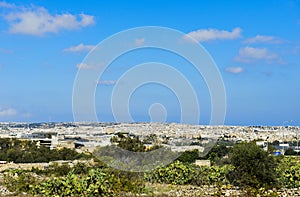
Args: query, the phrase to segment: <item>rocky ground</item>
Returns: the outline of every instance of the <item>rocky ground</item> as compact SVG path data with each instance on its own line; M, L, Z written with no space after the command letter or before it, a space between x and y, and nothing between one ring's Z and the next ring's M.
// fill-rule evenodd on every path
M144 196L148 196L171 197L192 197L199 196L204 197L221 196L236 197L253 196L253 194L251 195L247 194L247 192L231 186L225 186L225 185L219 188L214 186L204 186L200 187L187 185L185 186L163 185L160 185L156 184L158 185L153 185L149 186L149 188L153 187L152 188L148 195L141 195ZM258 193L257 197L263 196L267 196L290 197L295 197L299 196L300 197L300 188L296 188L294 189L285 189L275 190L277 189L269 190L260 190L261 195L259 194Z
M179 186L163 184L148 184L148 190L147 194L139 194L139 195L127 193L128 194L121 194L120 196L134 197L136 196L151 197L149 196L166 197L212 197L220 196L225 197L235 197L254 196L247 194L247 192L231 186L223 186L219 188L214 186L202 186L202 187L187 185L183 186ZM261 194L256 195L256 197L266 196L270 196L275 197L275 196L282 197L300 197L300 188L293 189L267 190L268 191L261 190ZM16 195L8 190L5 186L0 185L0 196L20 196L18 197L29 196L24 193Z
M5 186L0 185L0 196L5 196L13 194L10 192L9 191Z

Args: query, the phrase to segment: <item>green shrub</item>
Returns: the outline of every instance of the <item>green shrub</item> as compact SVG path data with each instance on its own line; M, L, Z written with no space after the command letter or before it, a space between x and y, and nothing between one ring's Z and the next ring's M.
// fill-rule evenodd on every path
M2 184L6 186L9 191L19 193L23 192L27 192L32 184L36 184L37 183L37 179L34 177L32 173L27 172L20 170L10 170L8 171L3 173L3 177Z
M189 151L189 150L183 152L177 159L179 161L185 163L194 163L197 158L198 160L199 156L199 150L197 149L193 150Z
M233 147L232 152L230 156L231 164L235 167L233 171L228 176L232 183L243 187L247 187L260 188L260 187L271 188L275 187L277 184L277 177L276 168L278 164L273 156L270 155L265 151L259 147L253 142L249 143L245 143L237 144Z
M291 157L283 157L285 158L281 159L279 165L277 169L277 173L279 174L278 182L280 183L282 187L291 188L299 188L300 186L300 164L295 158Z
M32 195L36 195L55 196L55 195L62 196L115 196L114 186L118 180L114 176L106 174L100 169L95 170L91 169L88 174L83 176L77 175L72 172L65 177L52 178L39 184L30 186L31 190L30 191Z
M116 177L118 177L118 185L117 183L114 189L116 190L114 191L121 192L141 193L145 190L145 182L143 178L144 173L125 171L124 171L108 168L110 169L106 169L105 172L112 174Z
M194 171L194 173L192 177L191 184L200 186L201 185L211 185L228 184L229 182L226 177L229 173L233 171L234 167L231 165L225 165L221 167L217 166L213 166L209 167L205 166L199 167L201 166L195 166Z
M87 174L91 168L90 166L84 163L80 163L80 162L76 164L75 164L72 169L74 170L72 171L76 174Z
M185 164L179 161L175 161L175 162L165 167L160 167L156 169L151 172L145 173L145 178L147 181L154 182L171 184L178 185L189 184L201 186L199 185L208 185L215 184L213 185L224 184L228 184L229 182L226 177L229 173L233 171L234 167L231 165L225 165L221 167L217 166L207 167L209 166L199 166L195 165Z
M297 153L294 149L290 148L288 148L284 153L284 155L297 155Z
M183 163L179 161L175 161L175 162L165 167L160 167L151 172L145 174L145 176L146 180L160 183L164 183L178 185L186 184L190 182L192 178L193 172L194 174L193 168L192 168L188 165L184 165Z

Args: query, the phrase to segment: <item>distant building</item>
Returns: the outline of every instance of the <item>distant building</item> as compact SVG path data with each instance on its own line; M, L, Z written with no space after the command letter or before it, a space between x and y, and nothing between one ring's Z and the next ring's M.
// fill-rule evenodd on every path
M210 160L196 160L195 163L196 165L201 166L206 166L210 167L211 165L211 164Z

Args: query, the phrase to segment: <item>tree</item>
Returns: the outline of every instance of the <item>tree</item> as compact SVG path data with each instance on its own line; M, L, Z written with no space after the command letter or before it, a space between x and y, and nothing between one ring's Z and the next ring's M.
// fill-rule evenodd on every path
M208 153L208 154L203 157L203 159L209 159L213 164L214 162L214 164L218 161L224 157L224 156L229 154L230 150L231 149L227 147L226 144L218 142L218 143L214 145Z
M199 158L199 150L197 149L193 149L195 150L188 150L183 152L177 159L179 161L185 163L191 163L195 162L195 160Z
M297 152L292 149L293 148L288 148L284 153L284 155L297 155Z
M119 147L130 151L137 152L143 152L145 151L145 147L142 141L140 141L139 137L136 136L132 138L131 137L121 138L118 144Z
M270 155L262 149L253 142L249 143L245 143L237 144L234 146L230 155L230 159L233 166L235 167L232 173L229 174L229 178L234 184L242 186L249 186L254 188L258 188L263 187L267 188L276 186L277 182L276 181L277 176L276 172L276 168L278 164L275 159L274 156Z

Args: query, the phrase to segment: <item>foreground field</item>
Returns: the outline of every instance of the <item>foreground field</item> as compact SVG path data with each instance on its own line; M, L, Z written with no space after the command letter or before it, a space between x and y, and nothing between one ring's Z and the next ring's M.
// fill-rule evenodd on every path
M167 166L159 166L154 169L141 172L132 172L113 168L94 155L80 155L67 149L53 151L26 144L22 146L17 146L18 149L8 148L3 157L9 158L0 165L4 165L0 174L0 196L7 196L254 196L268 197L283 196L300 196L300 165L298 157L282 156L274 156L271 148L265 151L254 142L235 144L229 147L223 142L218 142L209 152L206 156L201 158L196 150L183 152L180 156ZM14 155L32 154L32 152L43 152L50 156L43 157L51 161L57 157L54 153L60 153L64 160L73 155L71 161L50 162L41 166L39 163L17 163L13 164L8 160L21 161ZM125 149L132 151L146 151L144 145L140 140L127 137L121 140L118 145ZM195 164L195 159L205 159L211 162L210 166L200 166ZM80 156L79 160L73 159ZM164 153L172 154L168 151Z

